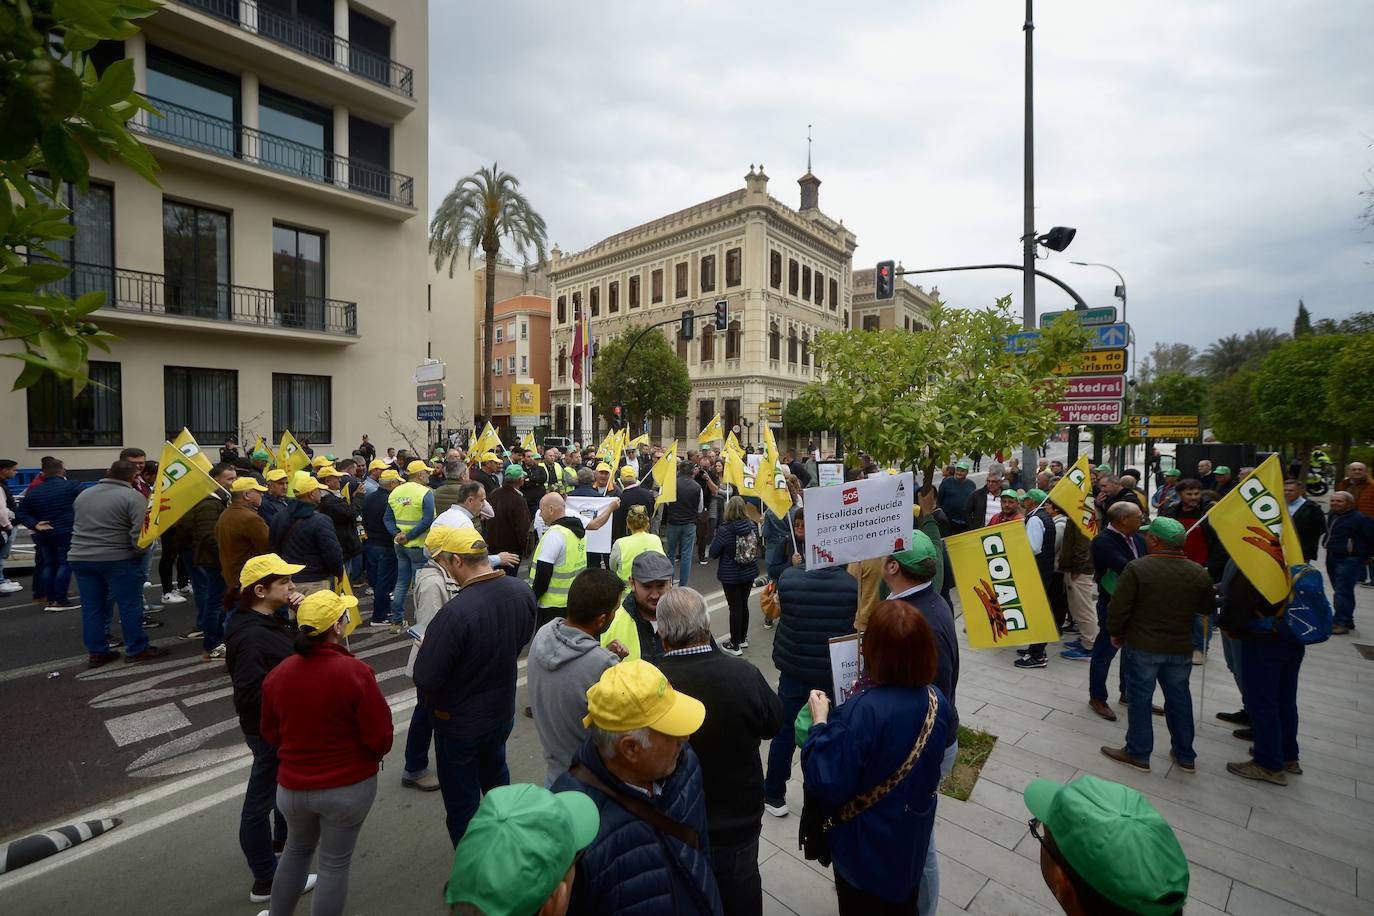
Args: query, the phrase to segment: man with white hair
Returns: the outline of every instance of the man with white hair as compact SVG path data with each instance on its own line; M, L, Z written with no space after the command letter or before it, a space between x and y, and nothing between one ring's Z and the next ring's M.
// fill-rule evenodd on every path
M1374 521L1360 513L1356 507L1356 501L1350 492L1338 490L1332 493L1327 521L1326 547L1327 553L1326 565L1333 593L1333 635L1347 635L1354 627L1353 617L1355 606L1354 586L1374 551Z

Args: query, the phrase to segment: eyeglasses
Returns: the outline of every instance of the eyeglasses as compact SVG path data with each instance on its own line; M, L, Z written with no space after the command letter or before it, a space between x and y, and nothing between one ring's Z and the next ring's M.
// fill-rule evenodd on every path
M1043 846L1045 843L1045 838L1041 830L1042 822L1037 818L1033 817L1028 822L1028 826L1031 833Z

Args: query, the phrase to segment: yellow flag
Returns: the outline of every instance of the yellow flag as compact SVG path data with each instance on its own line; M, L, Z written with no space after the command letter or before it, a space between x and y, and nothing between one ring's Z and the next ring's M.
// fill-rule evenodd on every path
M479 454L487 452L499 452L501 448L501 444L499 436L494 429L489 420L485 426L479 438L473 451Z
M793 506L791 495L786 483L785 473L780 470L776 461L776 451L765 454L759 463L753 491L778 518L783 519Z
M734 454L742 461L745 453L743 448L740 445L733 431L731 431L726 437L724 450Z
M955 535L944 540L954 572L971 649L998 648L1054 641L1059 638L1023 521L1016 520Z
M619 439L619 430L612 430L605 436L597 450L596 455L597 461L610 461L616 453L616 449Z
M746 468L740 456L728 448L723 452L724 472L724 482L736 488L737 492L743 492L745 485L745 478Z
M654 465L651 471L651 476L661 489L655 502L655 506L676 501L677 459L677 444L675 439L672 446Z
M719 413L705 426L698 436L698 441L700 445L708 445L713 442L724 438L724 434L722 420Z
M335 590L340 596L349 597L355 597L349 576L346 570L339 581ZM352 624L345 629L350 631L355 630L361 623L361 619L357 604L347 608L346 613Z
M1064 474L1048 495L1049 500L1056 504L1088 539L1095 538L1099 531L1098 518L1093 495L1089 463L1086 455L1082 455Z
M531 453L537 450L537 445L532 430L522 438L521 447L524 451Z
M183 455L194 463L202 470L208 473L214 465L204 453L188 429L184 428L173 441L172 445Z
M1291 588L1290 567L1304 562L1300 545L1283 494L1283 471L1276 455L1272 455L1211 508L1207 517L1213 529L1238 568L1270 603L1287 599Z
M774 463L778 463L780 459L774 436L770 427L766 423L763 426L763 440L765 447L765 457L772 459Z
M346 503L351 502L351 484L346 483L341 486L340 496Z
M627 448L636 448L640 445L649 445L650 441L647 433L639 436L631 440L627 443ZM628 431L626 431L626 435L628 435Z
M287 471L288 479L296 471L308 467L310 463L310 459L293 435L288 431L283 431L277 455L276 466Z
M170 443L166 443L160 457L157 481L138 541L140 548L147 548L203 498L221 488L192 457Z
M258 435L249 456L260 451L268 452L269 457L269 467L273 463L270 450L262 436Z

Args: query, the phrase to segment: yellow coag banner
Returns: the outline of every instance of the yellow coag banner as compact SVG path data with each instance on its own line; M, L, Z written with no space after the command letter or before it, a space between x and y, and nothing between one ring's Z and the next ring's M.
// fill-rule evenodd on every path
M214 465L203 451L187 428L183 429L173 441L172 444L180 453L193 462L202 470L208 473Z
M951 536L945 540L958 589L970 646L976 649L1008 647L1055 641L1059 638L1023 521L1011 521Z
M1049 500L1059 507L1088 539L1095 538L1099 530L1097 513L1093 495L1089 464L1086 454L1082 456L1069 468L1048 495Z
M166 443L160 457L157 481L138 541L140 548L147 548L172 526L204 497L221 489L192 456L171 443Z
M656 506L661 504L675 502L677 497L677 443L675 439L672 446L653 466L651 472L651 477L660 486L660 492L655 502Z
M1283 472L1276 455L1272 455L1215 504L1206 517L1239 570L1269 602L1278 602L1287 599L1291 588L1290 566L1303 563L1302 551L1283 494Z
M487 452L501 453L501 444L499 436L494 429L492 425L488 420L472 451L478 455Z
M283 431L276 460L276 466L286 471L289 477L296 471L306 468L310 465L310 459L293 435L288 431Z
M698 441L700 445L708 445L717 440L723 439L724 433L721 417L718 413L702 430L699 434Z

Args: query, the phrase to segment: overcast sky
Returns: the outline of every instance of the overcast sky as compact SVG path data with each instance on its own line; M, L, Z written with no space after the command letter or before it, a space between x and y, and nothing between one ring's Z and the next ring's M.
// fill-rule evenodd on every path
M517 177L563 251L577 251L615 232L740 187L750 162L766 164L772 195L796 207L810 122L822 209L858 233L857 268L891 256L910 268L1021 260L1023 4L1014 0L908 0L904 2L541 2L513 0L481 5L431 0L430 212L460 177L494 160ZM1264 325L1290 329L1299 296L1318 319L1374 308L1374 231L1359 232L1360 193L1374 178L1374 10L1370 0L1193 0L1146 4L1040 0L1035 13L1037 231L1059 224L1079 229L1071 249L1039 263L1097 305L1110 304L1115 278L1106 270L1071 266L1070 259L1110 263L1124 274L1141 354L1156 340L1184 340L1202 346L1221 335ZM981 305L1012 292L1020 314L1020 276L1009 271L921 277L955 305ZM1068 297L1042 280L1036 291L1040 310L1069 307Z

